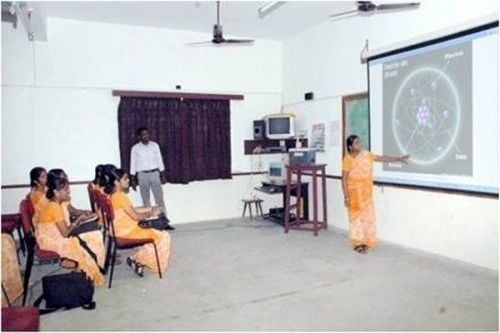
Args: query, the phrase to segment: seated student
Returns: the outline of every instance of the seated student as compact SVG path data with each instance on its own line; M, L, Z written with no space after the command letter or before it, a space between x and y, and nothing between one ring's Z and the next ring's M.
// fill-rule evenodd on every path
M69 183L66 178L61 177L49 172L48 177L48 188L46 196L49 201L46 205L41 208L38 226L36 230L36 237L39 247L44 250L54 251L62 257L68 258L77 261L78 265L77 269L86 273L96 286L100 286L104 284L104 278L96 262L85 249L80 246L79 240L75 237L68 237L71 232L75 228L84 220L84 216L79 217L76 221L68 226L65 219L63 211L62 203L70 200L70 196Z
M109 180L110 176L109 177L110 173L114 172L114 170L118 169L115 165L111 164L105 164L102 169L100 181L100 186L102 189L102 193L106 195L107 195L104 191L104 189ZM153 210L155 210L155 212L159 212L157 206L134 206L134 210L139 213L149 213ZM129 190L130 189L128 189L124 191L128 194Z
M121 169L116 169L108 171L108 182L105 188L105 192L110 195L111 202L115 216L114 225L116 236L125 238L140 239L150 238L154 239L157 248L159 259L161 272L166 272L169 263L171 242L170 235L165 231L161 231L154 229L146 229L142 228L137 224L142 220L160 214L160 209L154 208L146 212L141 213L134 209L131 202L126 193L129 187L129 176ZM131 256L127 258L127 264L134 269L135 273L142 277L144 268L146 265L151 271L158 272L154 248L152 244L147 244L142 246Z
M104 267L105 261L106 251L103 239L102 231L98 230L78 234L79 236L87 245L96 256L100 267ZM99 219L99 215L88 210L82 210L74 208L71 204L69 200L61 202L61 206L65 222L68 228L76 220L86 221L95 219L102 223L102 219ZM66 179L69 185L69 180L66 173L61 169L53 169L49 171L49 175L52 175Z
M95 177L91 185L93 191L97 191L103 195L107 197L108 195L104 192L104 188L109 178L108 174L117 167L112 164L101 164L96 166L95 171ZM99 222L102 226L104 223L104 221L101 209L97 205L96 212L99 218ZM121 257L118 252L115 257L119 258Z
M109 174L114 170L118 168L115 165L111 164L103 164L100 173L98 180L98 185L95 187L97 188L103 193L101 194L107 195L104 191L104 189L109 179Z
M34 228L36 228L38 222L38 218L40 210L48 201L46 197L46 193L47 175L47 171L42 167L34 167L30 172L30 182L31 190L28 196L32 204L34 211L34 215L32 220Z
M42 167L34 167L30 172L30 184L31 190L29 194L29 197L33 206L36 207L40 201L42 201L45 199L47 178L47 171Z
M91 210L84 210L78 209L72 206L70 202L69 201L64 203L66 212L64 213L68 215L67 218L69 220L73 220L80 217L82 215L86 216L81 218L87 219L91 218L93 214ZM65 178L68 182L69 184L69 180L68 176L63 169L51 169L48 174L54 174L55 176Z
M8 300L11 304L23 294L23 287L19 263L17 256L16 246L13 238L11 235L3 233L1 237L2 259L1 257L2 263L1 269L2 273L2 286L3 290L2 295L2 307L8 306L7 298L4 297L8 296Z
M103 193L103 185L101 185L102 181L102 173L105 166L101 164L100 164L95 167L95 174L94 179L90 184L92 190L97 190Z
M91 191L97 191L103 194L105 194L103 189L105 184L105 180L103 176L103 171L106 165L100 164L95 167L95 176L93 181L89 184L90 186ZM99 222L102 226L104 221L103 219L101 210L94 204L93 210L96 209L95 212L98 216Z

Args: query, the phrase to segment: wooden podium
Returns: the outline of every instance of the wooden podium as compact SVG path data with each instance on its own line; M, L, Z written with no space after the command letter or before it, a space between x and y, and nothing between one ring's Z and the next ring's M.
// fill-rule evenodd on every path
M320 229L327 229L327 210L326 187L326 181L325 172L326 164L316 164L314 165L290 165L286 166L287 172L286 178L285 201L285 218L284 229L287 234L290 229L295 230L300 230L313 231L315 236L317 236ZM296 203L291 204L291 195L292 189L301 187L303 174L304 175L312 176L312 192L313 208L312 206L313 216L312 220L306 219L301 219L302 214L301 209L303 209L299 203L301 202L300 190L296 192ZM321 178L322 192L323 219L322 221L318 220L318 178ZM294 208L297 212L297 219L293 221L290 221L290 213ZM297 175L297 181L292 184L292 175Z

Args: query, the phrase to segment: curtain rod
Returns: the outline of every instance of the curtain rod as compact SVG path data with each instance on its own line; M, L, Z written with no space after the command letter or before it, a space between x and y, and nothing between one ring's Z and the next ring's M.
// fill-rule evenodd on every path
M244 95L234 94L218 94L196 93L165 92L141 91L119 90L113 90L112 93L113 96L128 97L144 97L167 98L197 99L235 100L244 100Z

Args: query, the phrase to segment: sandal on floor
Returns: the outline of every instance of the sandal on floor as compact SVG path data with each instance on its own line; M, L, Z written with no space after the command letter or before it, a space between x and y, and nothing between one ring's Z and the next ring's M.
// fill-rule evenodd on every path
M137 263L134 272L135 270L135 272L139 277L143 277L144 275L144 265L143 265L139 263Z
M367 246L365 245L357 245L359 246L355 246L354 249L357 252L362 254L366 254L367 252Z
M362 245L358 245L354 247L354 251L359 252L357 253L362 253Z
M126 262L129 267L133 267L135 263L135 260L131 257L127 257L126 260Z
M131 257L127 257L126 261L128 266L131 267L138 276L143 277L144 275L144 265L143 265L139 263Z

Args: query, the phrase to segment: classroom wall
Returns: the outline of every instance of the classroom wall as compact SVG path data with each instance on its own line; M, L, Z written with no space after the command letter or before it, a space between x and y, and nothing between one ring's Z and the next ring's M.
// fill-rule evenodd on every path
M21 25L15 30L10 24L2 24L2 185L29 184L28 173L33 166L40 165L48 168L61 167L67 171L71 181L92 180L95 165L102 163L120 164L118 141L117 112L119 98L111 95L112 89L162 91L175 91L175 85L180 84L183 92L229 93L244 94L244 101L231 101L232 172L258 171L258 161L243 154L243 140L252 138L252 121L265 114L279 111L281 104L282 59L281 43L265 40L257 40L254 46L220 47L186 47L184 43L209 39L209 34L110 24L91 23L48 18L48 42L29 42ZM196 182L185 185L165 185L164 190L169 216L174 223L200 221L240 216L242 209L241 198L253 195L253 187L258 185L262 176L236 176L231 180L219 180ZM2 212L8 213L17 211L19 202L29 189L2 189ZM89 207L85 185L73 185L72 199L76 207ZM277 197L267 199L264 208L280 203ZM140 204L140 194L132 192L135 203Z
M360 64L360 53L367 38L371 50L386 46L487 15L498 12L499 1L424 1L419 10L346 19L335 21L326 21L283 42L283 97L286 110L297 113L297 128L307 130L310 135L312 124L325 123L326 152L317 154L318 161L328 163L328 174L340 176L342 154L341 137L341 96L367 91L366 65ZM375 200L379 236L381 240L445 256L492 269L498 270L498 199L383 186L377 186L375 190ZM328 214L329 224L348 230L348 220L343 201L340 179L328 179ZM304 102L304 92L314 91L315 100Z

